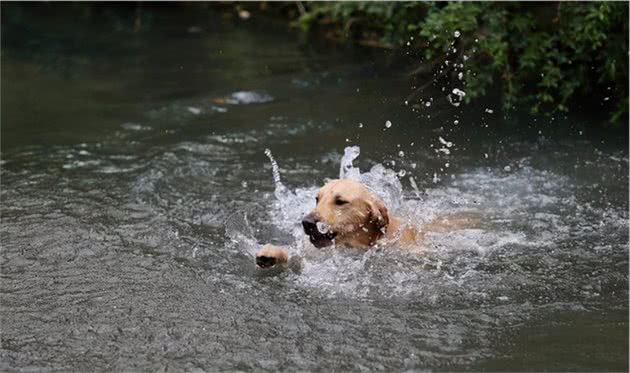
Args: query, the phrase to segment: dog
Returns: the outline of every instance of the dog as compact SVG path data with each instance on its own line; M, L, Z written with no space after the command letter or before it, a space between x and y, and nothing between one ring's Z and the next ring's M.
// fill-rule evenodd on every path
M303 230L313 245L317 248L323 248L334 244L359 249L369 249L379 243L394 243L403 248L421 250L425 234L429 232L445 232L454 228L461 227L471 220L467 218L457 217L455 219L443 218L423 226L421 231L411 224L405 222L401 219L390 215L382 200L369 191L367 187L360 183L349 179L338 179L327 182L319 191L316 198L316 208L302 219ZM285 248L269 244L262 247L256 254L256 264L262 269L289 262L289 254Z

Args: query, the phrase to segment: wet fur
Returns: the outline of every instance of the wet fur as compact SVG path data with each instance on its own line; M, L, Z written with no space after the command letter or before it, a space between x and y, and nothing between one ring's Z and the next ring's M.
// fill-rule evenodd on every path
M330 226L330 230L336 233L335 243L339 245L355 248L368 248L384 237L391 238L395 235L400 227L400 220L390 216L388 211L383 202L371 193L363 184L350 180L344 179L330 181L320 189L317 198L317 205L311 214L315 215L320 220ZM415 234L408 232L401 236L401 245L415 245Z
M383 202L373 194L363 185L355 181L347 179L329 181L318 191L316 207L309 215L328 225L330 230L335 233L334 244L347 247L368 249L380 241L399 244L398 246L411 249L422 250L422 242L426 233L435 232L444 232L460 228L468 223L470 219L460 218L447 218L439 219L422 227L422 231L418 231L413 225L404 223L401 219L391 216ZM288 253L285 248L269 245L265 245L256 255L258 266L271 266L275 263L285 263L288 259Z

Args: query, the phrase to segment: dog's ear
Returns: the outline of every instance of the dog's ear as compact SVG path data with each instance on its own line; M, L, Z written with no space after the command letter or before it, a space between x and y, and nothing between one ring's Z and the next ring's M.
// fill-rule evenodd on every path
M388 211L382 201L378 199L375 199L369 202L369 223L375 225L377 229L384 232L384 228L388 225L390 221Z

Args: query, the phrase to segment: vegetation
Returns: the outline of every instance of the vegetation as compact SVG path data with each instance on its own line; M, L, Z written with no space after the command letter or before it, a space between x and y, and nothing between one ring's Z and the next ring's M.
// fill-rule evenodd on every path
M505 112L524 107L535 113L567 112L570 108L583 107L584 100L597 101L598 110L607 109L611 123L628 124L628 2L383 2L377 1L355 2L261 2L173 3L169 5L190 9L201 16L212 8L228 15L249 18L251 12L272 12L292 19L294 24L307 32L322 33L332 38L377 47L389 48L415 56L412 75L418 80L433 82L452 82L447 86L461 89L456 93L448 92L454 103L469 102L483 96L499 94ZM97 19L113 24L115 30L127 28L137 31L149 29L153 23L153 11L158 8L138 2L115 5L98 3L70 3L63 6L77 13L79 21ZM20 8L48 10L59 8L44 4L38 5L12 3L3 18L3 24L23 25ZM416 95L421 97L423 85L419 84ZM9 6L3 3L3 10Z
M296 23L306 30L323 29L330 35L366 44L399 49L408 48L424 56L415 74L431 73L440 78L460 82L465 95L451 95L455 101L462 99L467 102L496 90L500 93L504 110L509 111L525 104L534 113L566 112L578 100L599 94L607 104L610 111L610 121L614 123L627 122L628 100L628 2L557 2L553 3L439 2L310 2L297 4L301 14Z

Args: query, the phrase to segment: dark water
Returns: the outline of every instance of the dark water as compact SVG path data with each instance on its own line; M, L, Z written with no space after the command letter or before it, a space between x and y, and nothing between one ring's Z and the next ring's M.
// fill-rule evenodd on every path
M411 89L404 69L397 68L391 53L335 47L304 41L281 24L253 19L243 22L199 10L165 9L145 13L144 31L133 32L133 11L83 13L53 4L32 8L2 5L2 81L1 370L114 371L319 370L431 370L524 370L623 371L628 369L628 132L606 134L592 118L502 118L492 103L453 108L438 87L423 96L432 103L404 103ZM339 249L313 253L293 232L300 215L312 207L314 192L327 178L337 178L341 156L349 144L362 147L355 165L365 172L378 163L397 172L405 195L388 199L391 210L421 222L444 213L473 211L484 219L478 227L430 237L426 256L380 250L358 253ZM279 242L308 254L302 272L261 272L254 267L253 249L229 229L263 242ZM276 194L266 147L272 151L287 191ZM249 224L226 229L225 222L246 214ZM395 180L390 173L376 180Z

